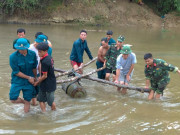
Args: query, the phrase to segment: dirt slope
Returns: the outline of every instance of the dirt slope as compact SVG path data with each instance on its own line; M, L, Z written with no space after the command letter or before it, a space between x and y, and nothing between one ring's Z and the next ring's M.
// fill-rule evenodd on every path
M134 26L139 25L145 27L162 27L162 23L163 21L160 17L153 13L153 11L145 5L141 6L136 3L130 3L129 0L104 0L104 2L96 2L96 4L95 5L91 3L82 2L78 2L74 0L69 0L69 4L68 2L67 5L62 5L53 10L53 12L48 16L51 16L47 19L48 18L43 18L36 20L21 19L18 17L14 17L9 19L8 21L11 22L15 21L13 22L38 23L58 23L56 24L63 23L78 23L82 24L99 25L122 25ZM180 28L180 17L173 14L167 14L164 20L166 28L167 27L176 27Z

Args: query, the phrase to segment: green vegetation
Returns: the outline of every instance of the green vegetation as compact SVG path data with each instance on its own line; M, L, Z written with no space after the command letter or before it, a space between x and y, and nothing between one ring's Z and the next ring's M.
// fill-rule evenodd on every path
M0 0L0 13L4 15L11 16L16 15L24 17L34 17L38 18L43 16L47 16L51 14L54 10L64 10L63 8L73 3L78 3L83 4L87 6L95 6L95 4L100 2L107 3L107 1L105 0ZM168 13L172 11L177 11L177 15L180 16L180 0L143 0L143 2L153 9L155 13L159 15L159 16L163 16ZM102 22L104 19L104 17L100 15L98 15L94 16L94 18L97 23Z
M93 17L95 21L96 26L97 25L106 25L104 26L108 25L108 22L106 18L102 15L96 15Z
M63 1L65 0L51 0L51 2L50 2L48 7L46 8L48 12L51 12L58 9L58 7L62 6L63 5ZM64 4L66 4L65 2Z
M1 12L6 15L13 15L18 13L19 14L23 16L35 14L34 13L35 10L37 14L38 14L44 10L49 4L49 2L52 0L0 0L2 1L0 5L1 10L2 10Z
M172 11L175 11L180 12L180 0L144 0L144 1L148 6L154 10L154 12L160 16L163 16L168 13Z
M180 0L178 0L177 7L177 16L180 16Z
M11 15L11 16L18 13L19 14L23 16L34 15L36 14L37 16L41 14L39 13L44 13L46 10L48 13L58 8L62 6L62 5L67 6L73 2L79 2L83 4L94 6L96 3L97 2L104 2L104 0L1 0L0 7L1 12L5 15Z

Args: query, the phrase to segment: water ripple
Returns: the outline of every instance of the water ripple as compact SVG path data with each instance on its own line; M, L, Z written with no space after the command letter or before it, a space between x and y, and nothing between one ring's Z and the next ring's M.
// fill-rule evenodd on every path
M22 133L28 133L37 134L39 132L36 130L6 130L0 129L0 134L9 134Z
M62 127L57 128L50 130L49 130L44 133L55 133L59 132L66 131L79 127L79 126L88 125L92 122L89 121L83 121L81 122L72 124L66 125Z

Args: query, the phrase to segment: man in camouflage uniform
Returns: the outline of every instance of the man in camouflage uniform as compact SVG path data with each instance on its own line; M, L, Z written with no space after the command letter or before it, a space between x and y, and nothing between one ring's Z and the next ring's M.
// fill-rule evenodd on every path
M123 43L124 45L124 40L125 40L124 36L119 36L117 40L117 42L115 46L111 45L109 50L107 52L105 57L105 61L104 64L106 64L106 75L105 79L108 80L109 80L110 74L113 73L113 82L115 81L116 69L116 61L117 57L121 54L120 52L122 48Z
M146 88L150 88L151 89L149 94L148 99L153 99L154 97L154 93L156 92L155 98L158 99L159 99L161 94L163 94L163 90L165 89L167 85L170 81L170 77L168 71L174 72L178 72L180 75L180 70L178 70L178 68L172 65L165 62L164 60L160 59L153 59L152 54L150 53L148 53L144 55L144 59L146 64L145 66L145 70L146 82ZM150 85L151 83L151 87L149 87Z

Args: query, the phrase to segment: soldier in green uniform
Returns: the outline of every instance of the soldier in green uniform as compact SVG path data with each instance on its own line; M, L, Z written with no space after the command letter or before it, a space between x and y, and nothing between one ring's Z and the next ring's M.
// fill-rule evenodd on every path
M150 88L151 89L149 94L148 99L153 99L154 97L154 93L156 92L155 98L158 99L160 98L161 94L163 94L163 92L170 80L170 77L168 71L174 72L178 72L180 75L180 70L176 67L170 64L166 63L167 62L161 59L153 59L152 54L150 53L148 53L144 55L144 59L146 64L145 66L145 70L146 82L146 88ZM151 83L151 87L150 85Z
M115 46L112 46L112 44L106 54L105 58L105 62L104 63L106 66L106 75L105 79L108 80L109 80L110 74L113 73L113 82L115 81L116 69L116 60L117 58L120 54L121 48L122 50L122 45L124 44L124 40L125 40L124 36L119 36L117 40L117 42Z

